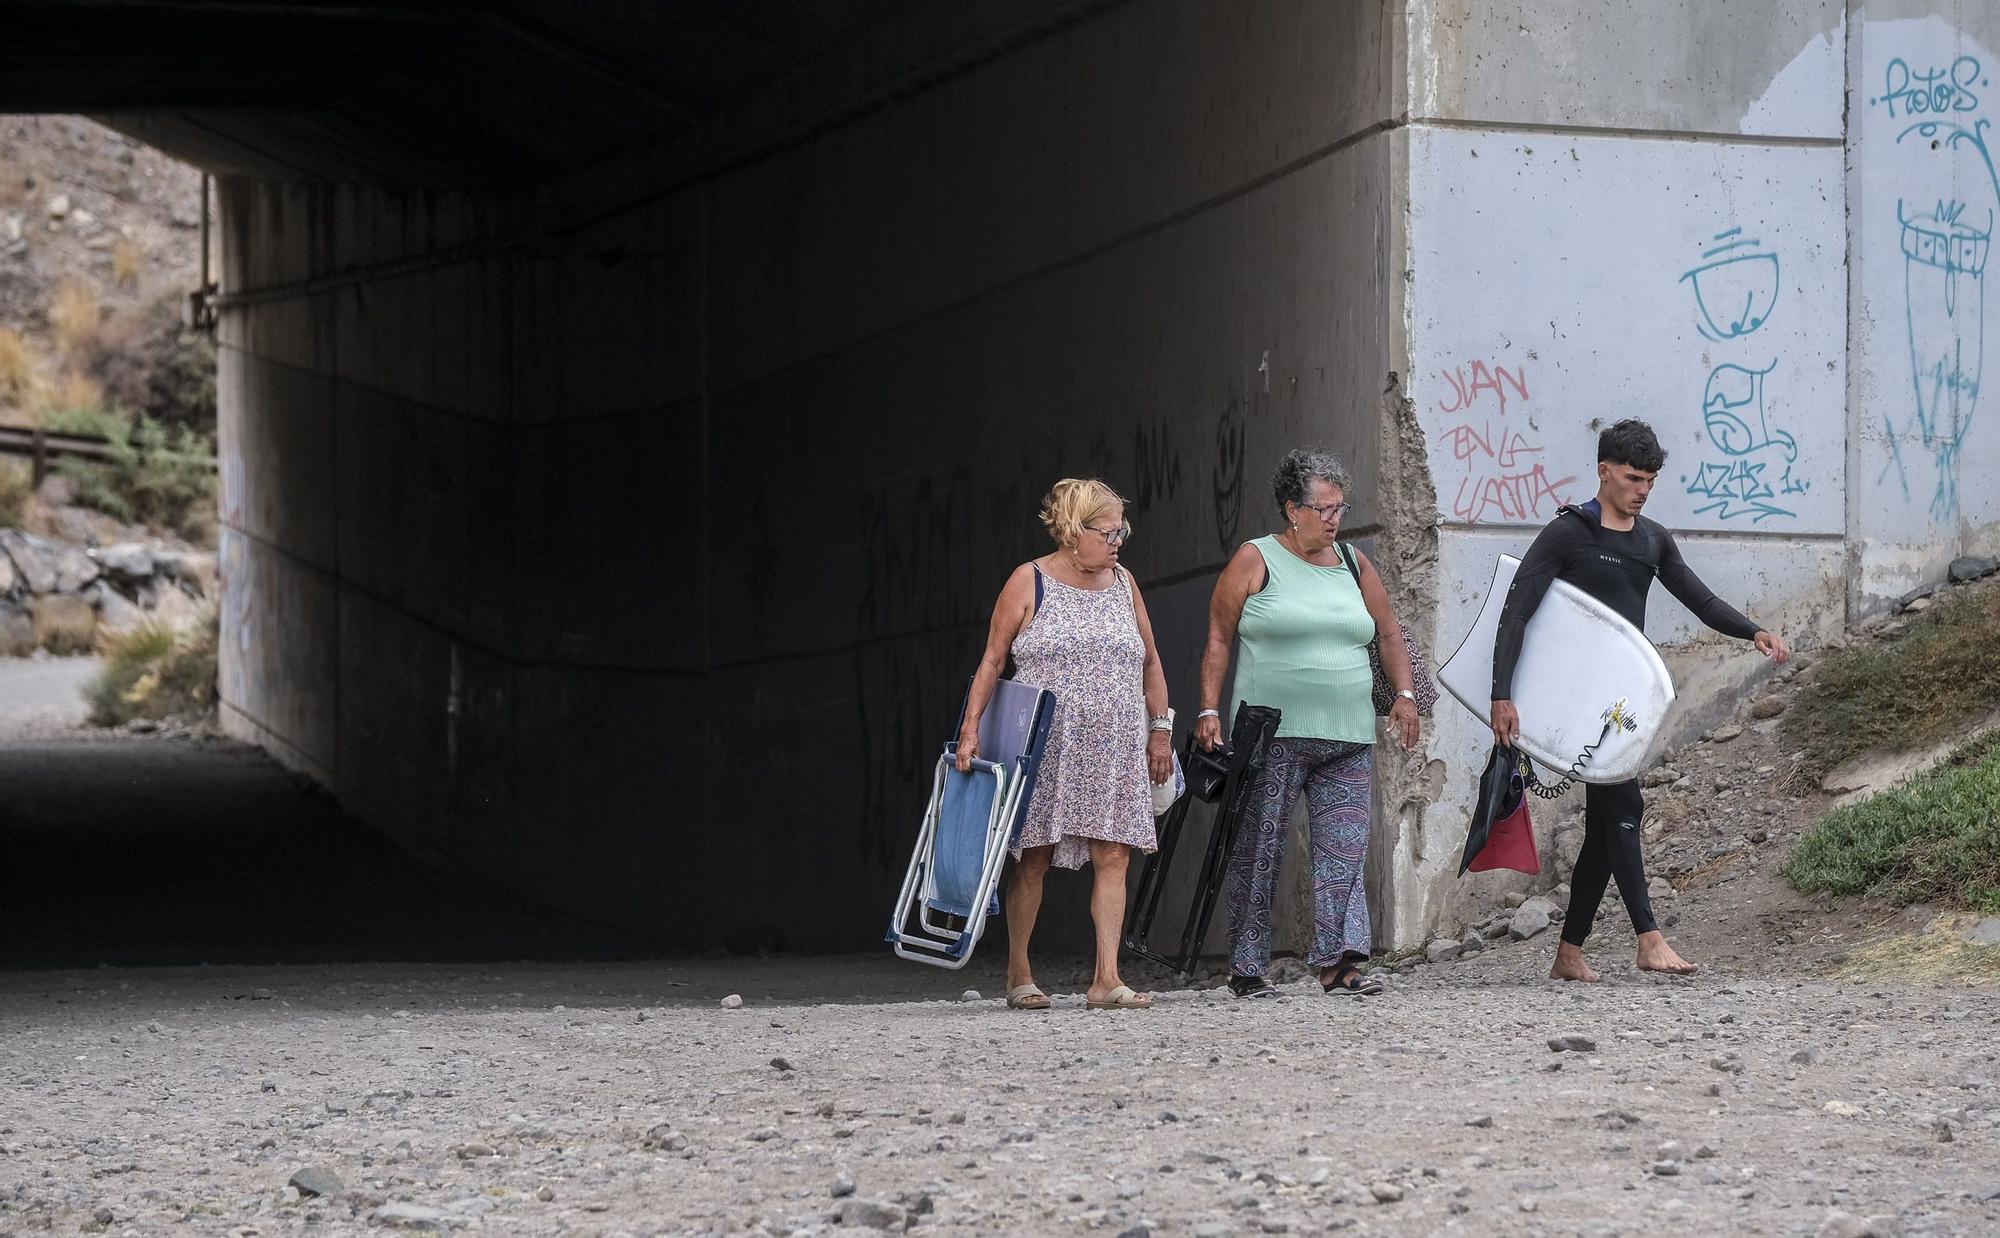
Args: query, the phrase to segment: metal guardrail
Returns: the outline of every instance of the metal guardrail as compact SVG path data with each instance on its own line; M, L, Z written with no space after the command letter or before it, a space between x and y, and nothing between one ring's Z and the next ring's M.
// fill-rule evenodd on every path
M0 454L28 457L32 462L33 484L38 487L48 472L50 460L62 456L74 456L92 459L106 459L110 454L110 442L101 436L58 433L37 428L0 425Z

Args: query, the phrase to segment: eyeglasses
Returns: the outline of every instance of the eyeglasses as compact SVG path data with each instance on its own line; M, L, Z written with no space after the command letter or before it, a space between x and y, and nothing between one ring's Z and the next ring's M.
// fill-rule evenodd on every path
M1319 505L1301 503L1296 506L1315 512L1323 521L1339 519L1350 510L1350 504L1343 501L1335 504Z
M1107 545L1116 546L1128 540L1133 532L1130 524L1109 530L1099 529L1093 526L1083 526L1084 528L1096 533L1106 541Z

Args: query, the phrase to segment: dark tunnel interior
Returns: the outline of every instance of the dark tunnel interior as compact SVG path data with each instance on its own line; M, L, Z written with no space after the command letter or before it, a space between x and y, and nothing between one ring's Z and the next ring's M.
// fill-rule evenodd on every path
M1340 450L1358 478L1352 532L1372 537L1393 326L1379 289L1390 264L1396 42L1392 6L1140 4L1071 0L940 6L912 0L627 0L428 5L222 0L31 0L1 5L0 113L86 114L217 178L222 732L265 753L36 741L0 750L0 843L10 859L6 957L21 965L388 957L623 957L642 952L874 951L1001 580L1046 545L1035 507L1056 477L1098 473L1125 491L1139 536L1131 552L1178 702L1191 700L1209 586L1231 547L1264 528L1263 463L1308 438ZM1082 879L1056 885L1036 932L1051 951L1088 946Z

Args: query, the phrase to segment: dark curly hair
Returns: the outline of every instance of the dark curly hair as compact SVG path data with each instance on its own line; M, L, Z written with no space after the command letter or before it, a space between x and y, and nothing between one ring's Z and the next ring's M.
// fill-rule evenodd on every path
M1659 472L1668 457L1651 426L1641 420L1628 418L1617 422L1599 433L1598 461L1622 465L1653 473Z
M1321 448L1292 449L1282 460L1272 476L1273 493L1281 516L1288 503L1302 505L1307 502L1312 481L1322 480L1345 493L1352 488L1351 476L1336 456Z

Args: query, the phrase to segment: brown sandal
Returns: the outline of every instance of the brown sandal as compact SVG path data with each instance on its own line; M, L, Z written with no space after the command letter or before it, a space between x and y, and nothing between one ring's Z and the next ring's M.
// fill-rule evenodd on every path
M1035 985L1031 983L1011 988L1006 995L1006 1003L1009 1008L1025 1010L1047 1010L1051 1005L1049 997Z

